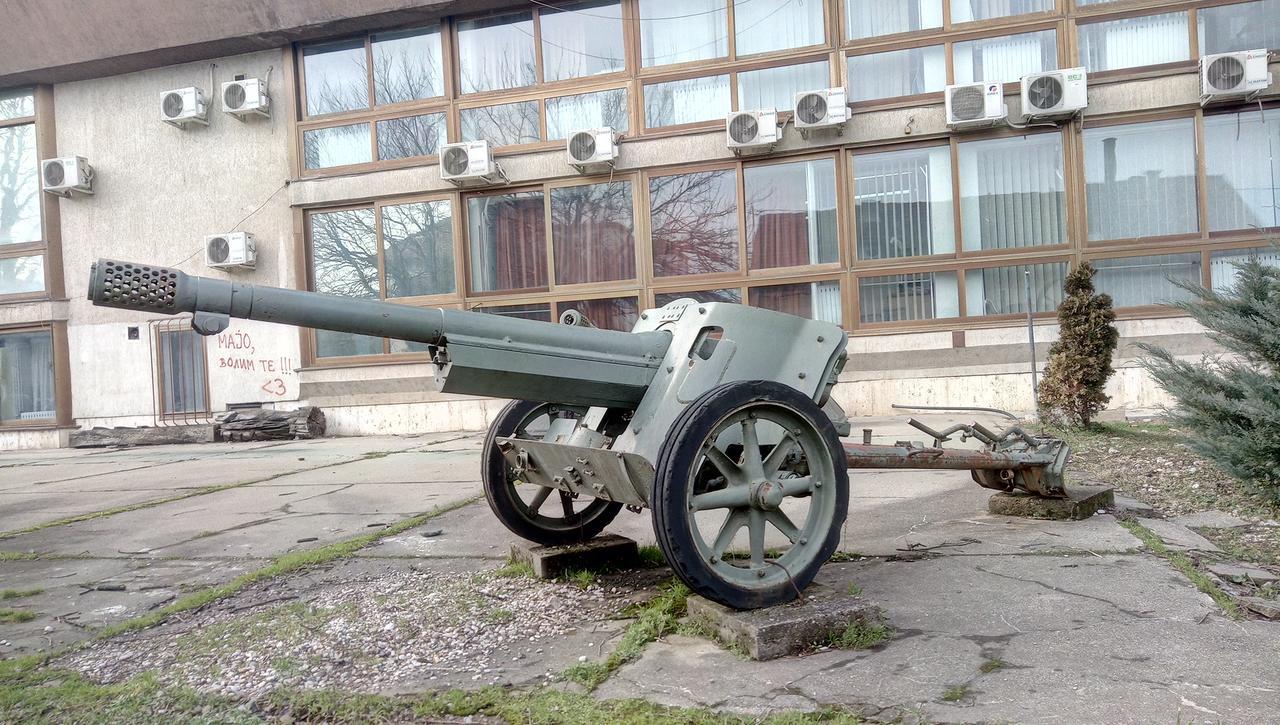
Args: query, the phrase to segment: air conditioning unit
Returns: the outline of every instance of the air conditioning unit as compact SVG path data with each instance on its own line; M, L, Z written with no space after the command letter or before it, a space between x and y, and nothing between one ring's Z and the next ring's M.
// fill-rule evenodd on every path
M441 145L440 151L440 174L442 179L459 186L491 184L506 178L501 169L493 159L489 143L486 139Z
M41 166L42 187L45 192L64 197L70 197L74 194L93 195L92 183L94 178L94 171L85 158L77 156L43 160Z
M1255 50L1206 55L1200 59L1201 105L1225 101L1251 100L1271 84L1272 77L1268 70L1268 50Z
M832 88L796 93L792 121L806 139L809 131L817 129L835 128L839 134L843 132L843 125L850 117L850 111L847 105L846 92L843 87Z
M766 153L774 148L780 137L777 113L774 109L734 112L727 115L726 122L727 145L735 154L758 153Z
M1001 83L971 83L945 86L945 108L947 124L951 129L975 128L992 126L1003 121L1007 113L1003 96L1003 87Z
M1087 76L1085 68L1080 67L1026 75L1021 80L1021 106L1024 117L1028 120L1038 120L1054 118L1067 118L1077 115L1087 107Z
M262 80L255 78L249 78L225 82L221 84L221 95L223 111L241 120L247 117L255 116L270 117L270 101L266 85Z
M208 126L207 109L202 91L196 87L189 87L168 91L162 94L160 100L161 119L165 122L176 127L182 128L189 124L194 123Z
M581 173L593 170L609 169L613 167L619 152L617 135L611 127L575 131L569 134L566 142L567 162Z
M232 232L223 234L210 235L205 238L205 259L207 267L222 269L253 269L256 264L256 245L253 236L245 232Z

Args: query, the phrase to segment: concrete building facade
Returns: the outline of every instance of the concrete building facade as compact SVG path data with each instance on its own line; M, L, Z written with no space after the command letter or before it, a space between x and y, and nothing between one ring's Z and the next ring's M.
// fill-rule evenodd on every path
M850 332L850 359L834 395L853 414L885 414L893 403L1033 408L1026 315L1030 304L1040 365L1055 335L1054 314L1066 270L1088 259L1098 268L1097 285L1116 299L1123 341L1110 391L1115 407L1150 407L1166 401L1137 366L1134 341L1156 342L1194 358L1215 350L1205 334L1168 304L1184 294L1171 280L1230 285L1233 261L1253 255L1276 261L1267 243L1280 223L1280 115L1275 84L1251 101L1201 105L1200 57L1216 53L1280 47L1280 0L1182 2L1053 0L685 0L581 0L577 2L300 2L121 3L19 0L0 10L8 43L0 72L0 447L62 446L76 427L159 426L206 421L232 405L323 406L334 434L407 433L482 427L501 402L435 394L426 352L408 343L235 321L223 335L201 339L185 321L96 308L85 300L88 263L99 257L151 262L195 273L411 305L444 306L552 320L567 308L584 310L598 325L628 329L641 310L684 296L746 303L839 322ZM1022 124L1019 78L1076 65L1088 70L1088 109L1077 118ZM967 81L1002 85L1011 122L963 132L947 128L943 87ZM506 179L462 189L440 177L442 143L487 140ZM784 122L779 143L763 154L735 155L725 143L728 112L774 107ZM852 116L838 127L802 135L791 117L796 92L843 87ZM612 168L582 173L566 159L565 138L574 130L604 126L619 132L620 152ZM82 156L95 168L93 195L62 198L40 191L40 159ZM205 236L247 231L257 243L254 270L207 269ZM269 118L225 114L219 86L235 78L261 79L272 100ZM163 93L199 87L209 104L208 123L175 128L159 118Z

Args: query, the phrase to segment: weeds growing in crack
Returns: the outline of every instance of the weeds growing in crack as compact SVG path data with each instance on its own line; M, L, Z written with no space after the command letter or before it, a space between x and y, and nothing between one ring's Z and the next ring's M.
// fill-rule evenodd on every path
M585 687L588 691L593 690L601 684L618 668L638 657L647 645L664 635L677 631L679 624L678 620L685 614L689 589L682 584L673 581L662 588L660 593L638 609L636 618L626 629L619 643L603 662L590 662L573 665L564 672L564 677Z
M1119 520L1119 524L1128 530L1136 537L1153 553L1167 561L1177 569L1201 592L1211 597L1227 616L1234 620L1238 620L1242 618L1239 608L1231 596L1221 589L1205 574L1198 569L1193 561L1185 553L1170 550L1158 535L1135 520Z

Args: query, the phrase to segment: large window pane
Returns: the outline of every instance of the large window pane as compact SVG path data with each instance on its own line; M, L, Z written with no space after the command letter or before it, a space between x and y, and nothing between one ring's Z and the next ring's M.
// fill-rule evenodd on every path
M1066 242L1066 231L1062 136L1057 132L1010 138L961 143L959 147L959 165L963 248L967 251L1059 244Z
M471 288L475 293L547 287L547 271L544 198L541 191L496 195L468 198L468 232Z
M1209 231L1280 227L1280 118L1273 112L1265 114L1257 110L1223 115L1206 116L1204 120L1205 154Z
M452 204L448 199L386 206L381 209L386 281L386 294L387 298L446 294L453 293L456 287L454 270Z
M835 324L842 324L842 300L839 281L830 280L818 282L789 284L754 287L748 290L749 305Z
M1149 123L1090 128L1084 130L1088 240L1104 240L1192 233L1198 229L1197 217L1194 122L1189 118Z
M1052 11L1055 6L1054 0L951 0L952 22L957 23L981 20L1025 14Z
M366 50L364 39L351 40L304 47L303 54L307 115L312 116L361 109L369 107L368 79Z
M625 68L622 12L619 0L588 0L557 6L540 6L540 16L544 80L549 82L621 71Z
M11 120L35 115L34 102L34 93L29 89L6 89L0 91L0 121Z
M629 115L626 88L621 88L590 93L546 99L547 132L549 140L557 140L566 138L575 131L609 126L621 134L629 129Z
M728 74L708 77L697 78L644 85L644 96L646 127L653 128L721 119L729 113L731 101Z
M1184 12L1162 14L1120 19L1097 23L1078 25L1080 62L1090 72L1097 72L1188 60L1190 56L1188 25L1188 14Z
M789 111L793 108L795 97L797 93L830 87L828 63L824 61L741 72L737 75L739 108L743 110L770 109Z
M165 415L205 412L209 409L206 393L207 361L205 354L204 338L192 329L158 331L158 361L161 373L161 412Z
M610 298L558 302L559 315L570 309L583 313L597 328L621 331L630 331L638 320L639 308L637 298L633 297Z
M433 113L378 121L377 130L378 155L380 160L388 160L433 155L437 153L441 144L447 143L447 129L444 113Z
M785 2L761 2L757 0L734 0L735 50L738 56L823 44L825 38L823 2L819 0L789 0Z
M551 195L552 232L554 248L555 279L558 284L574 284L635 278L634 226L631 182L619 181L608 183L552 188Z
M748 261L750 269L757 269L831 263L838 262L838 231L837 227L835 159L826 158L799 162L748 167L744 169Z
M1016 82L1026 74L1055 69L1057 65L1056 34L1054 30L1039 31L1005 36L984 38L956 43L953 47L955 83L980 82Z
M439 26L431 28L392 33L374 34L372 38L375 98L377 104L387 104L439 97L444 95L444 76Z
M45 290L44 265L44 255L35 255L0 259L0 295L33 293Z
M689 62L727 56L728 50L727 6L725 0L639 0L639 14L642 66L647 67Z
M1191 294L1177 286L1172 280L1178 280L1197 284L1201 283L1201 254L1197 253L1171 254L1137 257L1091 260L1097 271L1094 282L1097 291L1111 295L1115 307L1130 307L1171 303L1189 299Z
M1064 298L1064 283L1068 268L1067 262L1006 266L967 270L965 276L967 316L976 316L1027 313L1027 273L1030 272L1031 311L1036 312L1046 312L1055 310Z
M34 124L24 124L0 129L0 245L42 241L42 225L40 213L40 192L39 173Z
M52 334L47 331L0 335L0 420L7 422L20 421L39 421L53 418L56 412L55 403Z
M887 3L882 0L845 0L846 24L846 36L851 40L941 27L943 22L942 0L901 0L897 2Z
M936 45L852 56L848 57L849 99L854 102L913 95L943 91L946 84L946 71L944 46Z
M878 259L951 253L955 251L955 241L950 150L947 146L855 156L853 162L857 253L859 259Z
M1215 252L1211 255L1210 268L1212 287L1216 292L1225 293L1235 287L1239 272L1238 265L1254 259L1267 267L1280 268L1280 251L1273 247L1256 247L1254 248L1230 250Z
M355 209L331 212L317 213L309 215L311 240L313 288L316 292L363 299L378 299L380 295L378 269L375 215L373 209ZM315 330L316 355L322 357L381 354L383 350L382 338L321 330Z
M959 311L957 274L953 272L925 272L860 278L858 282L859 316L862 323L881 323L958 317Z
M698 302L719 302L741 304L741 292L737 289L716 289L714 290L692 291L661 293L655 293L655 305L661 307L681 299L692 299Z
M305 169L320 169L338 166L371 162L372 158L370 131L370 124L366 122L353 124L308 130L303 133Z
M736 176L733 170L712 171L652 178L649 187L651 228L654 274L658 277L733 271L739 270Z
M1197 22L1199 37L1199 47L1201 54L1207 54L1258 49L1280 49L1280 0L1261 0L1263 1L1200 8L1197 12Z
M538 104L535 100L518 102L461 110L460 115L462 141L488 140L492 146L505 146L530 143L534 143L540 140Z
M532 85L537 80L535 47L531 12L518 12L508 14L457 21L457 33L459 72L462 93L498 90Z

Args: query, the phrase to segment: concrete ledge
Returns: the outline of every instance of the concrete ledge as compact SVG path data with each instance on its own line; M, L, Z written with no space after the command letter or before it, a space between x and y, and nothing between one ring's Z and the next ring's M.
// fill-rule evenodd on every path
M769 660L813 649L815 645L822 645L841 635L851 623L877 624L882 619L879 608L851 595L839 593L824 585L813 584L804 593L804 599L784 605L755 610L739 611L697 596L689 597L687 607L690 621L709 630L721 641L731 647L740 649L754 660Z
M638 546L634 540L616 535L603 535L581 544L555 547L538 545L524 540L511 545L511 560L529 564L538 578L552 579L572 570L633 567L639 564Z
M988 506L990 514L1056 520L1081 520L1089 518L1101 509L1114 506L1114 496L1112 487L1100 485L1077 485L1067 487L1067 497L1061 499L1047 498L1019 492L999 492L990 497Z

